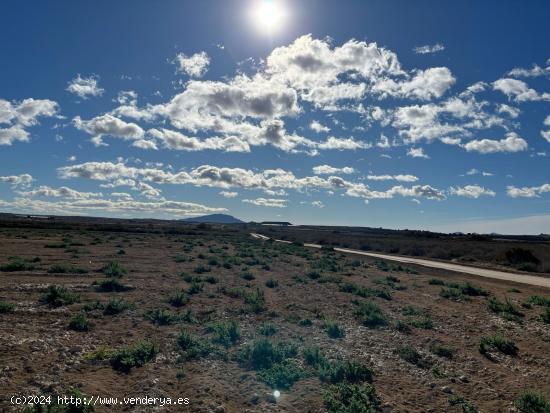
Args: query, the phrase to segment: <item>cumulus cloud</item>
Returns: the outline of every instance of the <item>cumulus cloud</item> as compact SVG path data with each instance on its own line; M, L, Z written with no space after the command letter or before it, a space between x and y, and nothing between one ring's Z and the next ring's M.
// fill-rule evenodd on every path
M178 71L186 74L192 77L199 78L203 76L207 71L210 63L210 59L207 53L203 51L203 52L198 53L188 56L183 53L179 53L176 57L175 63L178 65Z
M407 151L407 155L414 158L420 158L429 159L429 156L425 153L424 152L423 148L411 148Z
M18 191L18 194L22 196L31 198L34 197L51 197L58 198L81 199L87 199L100 197L104 194L100 193L88 192L81 192L71 188L64 186L58 188L54 188L47 186L40 186L40 187L27 191Z
M98 84L98 76L93 75L88 77L82 77L78 73L77 77L68 82L68 86L66 90L78 96L83 99L87 99L90 97L96 97L100 96L104 93L104 89L100 88Z
M311 205L317 208L324 208L324 205L322 201L318 200L314 201L313 202L312 200Z
M550 75L550 66L543 68L536 64L535 64L530 68L515 68L510 71L507 75L514 77L533 77L546 76Z
M377 82L373 88L374 92L379 94L383 97L389 96L403 98L411 98L424 100L428 100L441 97L456 81L447 67L436 67L423 70L418 70L411 79L400 81L396 81L390 78Z
M10 102L6 100L0 99L0 125L8 125L5 127L0 126L0 145L12 145L12 143L18 141L25 142L29 142L29 132L25 129L31 126L38 125L40 117L53 117L58 113L59 107L56 102L46 99L37 99L29 98L18 102Z
M341 168L335 167L328 165L320 165L312 168L314 174L317 175L321 175L336 174L340 173L347 174L351 174L355 173L355 169L351 167L343 167Z
M514 186L507 186L507 195L512 198L532 198L539 197L541 194L550 192L550 184L547 183L540 186L530 187L523 187L519 188Z
M470 198L474 198L476 199L482 196L488 196L493 197L497 194L493 191L477 185L467 185L463 187L451 187L449 192L453 195Z
M314 120L310 123L309 128L314 131L318 133L325 132L329 132L330 130L330 128L324 125L319 122Z
M285 208L288 201L285 199L271 199L261 198L257 198L255 199L243 199L242 203L243 202L253 204L258 206L262 206L280 208Z
M91 119L92 120L82 120L79 115L73 119L73 125L78 129L84 131L92 136L91 141L97 146L106 146L102 138L105 136L110 136L127 140L139 140L143 138L145 133L141 127L134 123L129 123L119 119L109 114L105 114Z
M226 198L234 198L238 196L239 195L238 192L226 191L221 191L219 194Z
M25 187L31 184L34 180L34 178L29 174L22 174L20 175L0 176L0 183L5 183L9 184L13 187Z
M550 101L550 93L544 93L540 94L536 91L528 86L524 81L510 78L503 78L493 82L493 89L501 92L506 95L509 99L517 102L536 101L543 100Z
M527 149L528 145L526 141L514 132L511 132L506 135L506 138L499 140L483 139L470 141L463 145L467 152L475 151L483 154L494 153L511 153L523 151Z
M418 46L413 49L413 51L417 54L431 54L443 51L445 48L442 44L438 43L437 43L433 45L428 45Z

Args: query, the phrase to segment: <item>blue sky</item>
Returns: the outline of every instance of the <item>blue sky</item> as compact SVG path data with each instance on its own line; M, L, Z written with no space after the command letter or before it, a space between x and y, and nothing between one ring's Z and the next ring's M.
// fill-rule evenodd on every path
M0 5L0 210L11 212L171 218L222 212L247 220L288 220L294 223L513 233L550 233L550 46L550 4L545 1L313 1L252 0L218 1L15 1L7 0Z

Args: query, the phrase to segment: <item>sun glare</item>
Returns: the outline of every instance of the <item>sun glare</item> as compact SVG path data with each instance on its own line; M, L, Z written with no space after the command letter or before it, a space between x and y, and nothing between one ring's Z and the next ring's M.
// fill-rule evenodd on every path
M287 17L287 12L282 2L277 0L257 0L254 5L251 14L252 21L258 30L269 34L273 34L281 29Z

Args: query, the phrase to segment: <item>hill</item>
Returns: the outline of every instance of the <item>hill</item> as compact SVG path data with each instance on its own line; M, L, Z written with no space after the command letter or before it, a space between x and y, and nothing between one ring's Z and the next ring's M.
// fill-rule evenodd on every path
M186 222L209 223L233 224L241 224L246 223L230 215L224 214L210 214L212 215L207 215L199 217L189 218L182 220Z

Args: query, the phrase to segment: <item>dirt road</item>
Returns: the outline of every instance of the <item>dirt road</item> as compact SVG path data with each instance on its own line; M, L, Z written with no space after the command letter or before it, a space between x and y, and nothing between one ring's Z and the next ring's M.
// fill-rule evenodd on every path
M489 278L526 284L543 287L550 288L550 278L493 270L457 264L424 259L400 256L376 253L344 248L336 248L334 250L340 252L365 256L404 263L414 264L429 267ZM267 240L270 238L262 234L252 233L250 235L257 239ZM314 248L322 248L322 246L317 244L304 244L304 246ZM277 242L290 243L289 241L279 240L274 239Z

